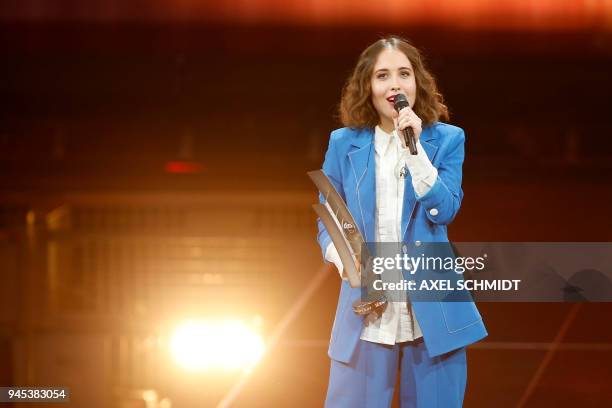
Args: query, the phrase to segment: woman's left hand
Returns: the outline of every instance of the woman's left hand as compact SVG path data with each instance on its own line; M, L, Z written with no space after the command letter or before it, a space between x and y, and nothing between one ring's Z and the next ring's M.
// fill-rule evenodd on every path
M422 131L422 121L410 107L406 107L399 112L394 115L394 124L399 136L402 130L409 127L413 129L415 140L415 144L419 139L420 135ZM400 139L404 148L407 148L402 137Z

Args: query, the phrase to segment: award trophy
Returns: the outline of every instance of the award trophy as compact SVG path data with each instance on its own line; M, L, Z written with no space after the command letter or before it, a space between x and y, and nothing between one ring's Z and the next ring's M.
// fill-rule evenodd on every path
M374 311L381 312L386 306L387 300L383 293L373 289L373 283L376 279L376 275L371 270L372 265L371 256L361 233L358 229L354 220L346 204L331 182L322 170L315 170L307 173L325 199L325 204L318 203L313 205L314 210L321 220L329 234L338 252L348 279L349 285L353 288L367 288L367 298L363 296L352 304L355 314L366 315Z

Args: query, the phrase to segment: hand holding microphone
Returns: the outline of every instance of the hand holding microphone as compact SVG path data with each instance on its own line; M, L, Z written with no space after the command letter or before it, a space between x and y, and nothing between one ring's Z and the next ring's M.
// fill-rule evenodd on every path
M414 112L410 107L405 95L401 94L396 94L394 100L394 107L398 116L394 116L395 124L397 130L403 137L405 146L407 146L412 156L418 154L416 146L416 142L418 139L422 130L422 121Z

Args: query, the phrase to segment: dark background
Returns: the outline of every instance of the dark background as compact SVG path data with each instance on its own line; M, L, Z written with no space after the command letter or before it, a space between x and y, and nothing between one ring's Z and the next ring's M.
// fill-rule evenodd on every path
M323 406L329 365L326 351L340 283L334 268L321 263L311 205L318 198L305 173L321 166L330 131L340 126L335 115L341 89L361 50L384 34L402 34L422 50L451 111L451 121L467 132L463 206L449 232L454 241L611 241L612 153L610 110L612 59L611 12L603 2L587 13L576 1L567 9L541 7L535 17L508 0L496 9L479 10L475 2L465 2L465 10L441 1L439 14L423 5L416 14L398 12L388 25L375 7L338 4L335 13L318 1L318 13L268 1L242 5L153 2L127 5L63 1L44 8L43 2L7 3L0 14L0 99L0 271L0 385L69 385L73 392L73 406L135 406L138 390L152 389L173 401L175 407L215 406L237 380L237 375L220 373L184 374L169 361L164 341L174 323L188 316L263 318L262 334L268 339L281 334L231 406ZM489 332L486 340L468 348L469 374L465 407L610 406L612 338L609 304L484 304L479 306ZM304 308L295 309L298 298L324 272L324 277Z

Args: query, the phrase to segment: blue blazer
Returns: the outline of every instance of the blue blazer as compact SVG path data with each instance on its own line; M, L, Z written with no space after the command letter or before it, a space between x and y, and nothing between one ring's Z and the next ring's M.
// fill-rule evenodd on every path
M424 128L419 141L433 165L438 169L438 178L430 190L422 197L416 197L410 176L405 180L405 187L401 227L403 242L448 242L447 226L458 213L463 196L461 185L465 135L462 128L439 122ZM359 129L341 128L332 132L322 168L345 201L366 241L375 242L376 190L375 185L374 129L370 128ZM412 302L412 307L422 331L429 356L433 357L473 343L485 337L487 333L481 317L473 302ZM352 311L352 303L361 296L360 288L351 288L347 281L343 281L341 287L328 353L331 358L348 363L358 343L363 327L363 318ZM318 241L324 254L331 239L322 222L318 220Z

